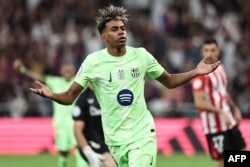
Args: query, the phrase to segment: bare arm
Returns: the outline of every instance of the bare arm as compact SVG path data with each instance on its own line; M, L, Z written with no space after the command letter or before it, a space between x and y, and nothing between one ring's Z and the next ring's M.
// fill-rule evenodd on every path
M223 111L222 110L212 105L206 101L205 97L205 93L201 91L194 91L193 94L194 99L194 103L196 107L197 108L202 109L209 112L219 113Z
M85 137L82 132L83 132L83 131L85 127L85 123L86 122L82 121L75 120L74 123L74 134L77 141L79 147L82 149L86 146L88 145L87 141Z
M88 161L90 167L91 166L100 167L104 165L104 159L106 162L105 156L101 154L97 153L91 148L86 139L86 138L82 132L85 127L85 123L84 121L76 120L74 122L74 135L77 141L78 145L78 147L80 147L82 152L86 157Z
M19 72L20 73L34 80L38 80L42 82L45 82L45 80L44 76L41 75L34 72L35 71L30 70L25 67L20 59L16 59L13 64L13 68Z
M203 109L204 111L211 112L219 114L223 114L222 115L227 125L230 125L231 123L228 113L224 112L223 111L223 110L214 106L206 101L205 97L205 93L202 91L194 91L193 94L195 106L200 109Z
M229 94L227 92L227 99L229 103L232 108L233 115L235 119L238 124L240 123L242 119L242 115L240 109L234 102Z
M170 74L166 71L159 77L156 79L160 82L165 86L168 88L174 88L183 84L187 82L193 78L199 75L204 75L209 73L213 71L217 68L220 63L220 61L217 62L213 64L206 64L206 58L203 58L200 62L195 69L185 73L175 74Z
M229 105L233 108L239 108L237 106L232 99L231 97L227 92L227 99L229 103Z
M60 93L55 93L51 92L49 88L40 82L39 81L35 81L35 83L41 88L30 88L30 91L43 97L52 99L53 100L61 104L68 105L72 104L77 97L81 92L83 89L83 87L77 83L75 81L69 88L69 89L64 92Z

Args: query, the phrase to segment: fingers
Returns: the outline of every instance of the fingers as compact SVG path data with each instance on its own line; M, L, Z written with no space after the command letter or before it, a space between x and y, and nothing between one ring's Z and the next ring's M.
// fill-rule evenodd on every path
M40 95L44 97L44 94L41 88L37 89L38 88L29 88L30 91L36 94ZM39 81L35 81L35 83L41 87L42 87L46 86Z
M104 159L105 161L105 158L102 154L98 154L98 158L103 161Z
M36 89L32 88L29 88L30 91L36 93Z
M38 89L30 88L29 90L34 93L42 96L45 97L45 96L42 90Z
M200 61L203 63L205 63L208 57L202 57L204 58Z
M219 65L221 64L221 61L218 61L215 63L217 67Z
M212 65L213 69L215 69L219 66L221 62L219 61L218 61Z
M35 81L35 83L41 87L42 87L46 86L39 81Z
M18 59L14 61L13 66L14 69L18 69L21 65L21 63L19 59Z

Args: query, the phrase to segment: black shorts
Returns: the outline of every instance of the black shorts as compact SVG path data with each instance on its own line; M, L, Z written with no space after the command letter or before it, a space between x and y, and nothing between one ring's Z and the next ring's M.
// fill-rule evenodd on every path
M102 154L104 154L105 152L109 152L108 147L102 142L98 142L92 140L88 141L89 146L97 153ZM78 148L79 151L82 158L88 162L86 157L80 148Z
M236 151L244 149L246 146L246 144L238 127L239 126L234 126L233 128L227 131L219 133L214 134L210 134L206 135L210 155L212 158L213 159L220 159L224 157L223 152L223 151L228 150Z

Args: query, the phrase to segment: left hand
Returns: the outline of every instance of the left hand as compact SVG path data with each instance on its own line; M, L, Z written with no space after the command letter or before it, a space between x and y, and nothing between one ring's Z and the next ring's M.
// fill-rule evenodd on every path
M242 116L239 108L238 107L234 107L233 110L233 114L235 119L238 125L239 123L240 125L241 119L242 121Z
M207 64L206 61L208 57L204 57L199 63L196 68L197 73L200 75L204 75L209 73L213 71L219 66L221 62L219 61L218 61L215 63L211 64Z

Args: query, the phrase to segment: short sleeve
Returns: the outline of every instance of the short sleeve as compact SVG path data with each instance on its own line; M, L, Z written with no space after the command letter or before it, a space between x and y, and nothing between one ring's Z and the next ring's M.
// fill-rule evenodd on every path
M199 76L191 80L192 88L193 91L204 91L205 90L206 78L204 75L200 75L202 76Z
M147 74L153 79L158 78L164 71L164 69L152 55L147 51L143 48L141 48L139 49L141 53L139 54L143 54L146 61Z
M74 81L81 85L84 88L86 88L89 81L92 81L93 71L94 68L92 62L91 64L91 60L88 55L87 57L83 62L80 67L77 73Z

